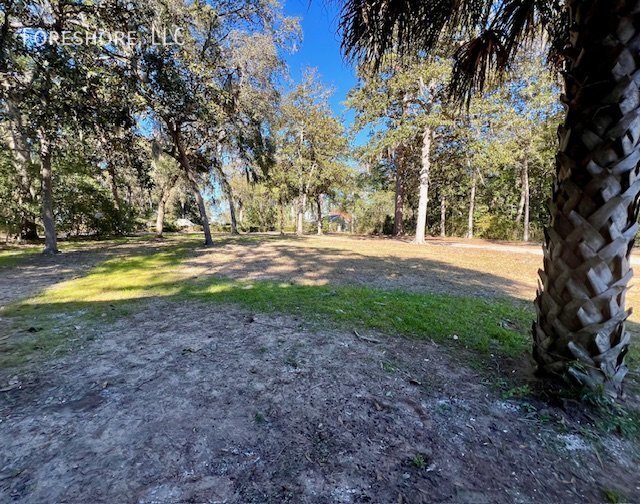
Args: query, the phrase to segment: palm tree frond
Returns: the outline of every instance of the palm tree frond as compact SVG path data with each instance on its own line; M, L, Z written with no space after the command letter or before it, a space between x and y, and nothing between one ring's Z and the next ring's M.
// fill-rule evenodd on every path
M450 97L455 101L469 103L474 94L483 90L488 81L492 76L497 75L508 66L508 51L498 33L492 30L488 30L479 36L462 45L457 51L454 58L455 62L453 68L449 91Z
M436 46L446 26L459 31L479 24L487 15L492 0L347 0L343 5L341 13L340 30L343 35L342 49L349 60L371 61L374 66L378 66L386 54L413 55L419 51L430 51Z
M441 41L459 46L454 55L456 62L450 90L452 97L459 101L468 101L472 94L482 91L492 78L504 72L519 50L545 30L548 36L546 40L551 50L550 62L560 61L559 55L567 39L564 4L563 0L344 0L340 24L343 37L342 47L347 59L370 63L377 70L386 55L393 55L406 59L431 53ZM459 45L461 40L468 41Z

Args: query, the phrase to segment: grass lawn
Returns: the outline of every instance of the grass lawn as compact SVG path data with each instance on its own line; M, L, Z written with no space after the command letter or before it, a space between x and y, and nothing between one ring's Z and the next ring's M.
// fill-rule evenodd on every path
M232 279L217 275L196 275L183 264L201 252L199 236L171 236L168 245L159 250L151 249L108 260L90 270L84 276L54 285L34 297L17 302L4 308L3 317L10 321L10 330L22 333L22 337L11 339L0 356L0 366L18 365L34 352L56 348L70 336L79 321L97 325L131 313L136 303L152 297L169 297L182 300L189 299L213 303L233 303L257 312L291 314L320 325L328 322L352 330L373 330L388 334L460 345L483 354L488 352L507 357L520 357L530 348L530 326L535 313L531 307L504 297L492 299L470 296L434 293L409 292L396 288L387 289L347 284L303 285L288 281ZM25 249L0 251L0 266L10 267L25 257L38 252L39 248L29 247ZM145 242L147 236L112 240L102 245ZM261 246L261 238L241 237L230 243ZM633 368L637 364L638 344L635 340L629 360ZM64 244L66 251L77 250L78 243L70 242ZM96 247L94 242L80 242L80 248ZM385 243L384 252L388 253L390 244Z
M0 249L0 270L3 269L13 267L21 262L22 259L36 254L41 252L41 247L37 246L22 246L18 247L12 247Z

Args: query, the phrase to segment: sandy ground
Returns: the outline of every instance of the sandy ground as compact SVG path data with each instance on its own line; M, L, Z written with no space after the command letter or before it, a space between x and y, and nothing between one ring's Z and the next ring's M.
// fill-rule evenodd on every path
M423 503L604 502L603 489L616 490L632 502L640 501L637 448L615 436L589 437L565 407L503 399L482 372L467 369L452 357L452 348L385 335L365 334L368 342L345 330L323 330L291 317L253 314L235 307L150 298L132 315L106 327L87 328L87 341L78 349L43 366L14 371L23 386L0 395L0 502L139 503L225 502L230 503ZM454 267L450 249L426 253L422 248L394 242L315 239L231 242L189 259L186 268L240 278L276 278L316 283L338 282L521 298L529 296L530 282L515 281L506 262L477 256L478 272L466 265L474 256L461 256ZM87 261L60 259L66 266L50 276L52 283L86 271L93 253L87 252ZM4 286L17 285L29 268L0 274ZM17 287L19 297L36 292ZM28 266L39 269L38 258ZM45 261L42 267L58 270Z
M369 286L386 289L397 289L420 292L434 292L495 298L508 298L531 306L538 286L538 271L542 266L541 256L533 252L537 247L527 245L505 244L480 240L465 241L432 239L425 245L416 245L408 242L389 239L339 236L310 236L299 239L288 237L283 239L271 234L251 242L224 241L211 249L205 249L187 262L195 274L213 274L246 280L274 280L307 284L325 284L332 283ZM627 298L627 308L640 308L640 290L632 283ZM630 321L640 323L640 312L631 314Z
M246 280L273 280L306 284L327 284L332 283L369 286L386 289L398 289L420 292L436 292L487 297L510 297L530 301L535 294L536 282L535 276L540 261L532 256L475 249L452 250L447 246L433 245L419 246L400 241L380 239L354 239L335 237L307 237L300 239L280 239L276 237L265 238L251 242L227 241L211 249L204 250L185 263L194 268L194 274L212 274Z
M25 386L2 397L0 501L92 503L97 502L173 503L178 502L291 502L295 503L402 502L600 502L602 488L611 488L610 475L615 474L615 487L638 500L637 462L619 440L597 449L577 433L561 433L522 413L519 403L501 399L474 373L453 363L442 349L432 344L383 337L378 345L364 341L347 332L310 331L301 320L254 315L231 308L152 301L143 311L101 332L94 344L57 361L46 369L23 378ZM422 456L421 468L410 461ZM598 456L609 470L602 472ZM549 415L563 415L551 408Z

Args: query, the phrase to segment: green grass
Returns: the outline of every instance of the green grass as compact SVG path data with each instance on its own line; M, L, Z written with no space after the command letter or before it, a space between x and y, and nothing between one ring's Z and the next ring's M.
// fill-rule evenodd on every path
M601 490L603 497L607 503L612 504L617 504L628 501L621 495L621 493L613 489L605 488Z
M8 319L13 331L22 335L10 344L5 343L0 359L0 366L17 365L36 350L50 350L75 333L75 326L88 327L101 326L134 310L135 302L146 298L161 297L196 300L207 303L234 303L256 312L289 314L323 326L328 323L349 330L374 330L387 334L444 342L478 351L513 356L521 354L529 345L527 330L532 313L506 300L488 300L439 294L412 293L351 286L310 286L264 281L248 283L219 278L196 279L187 277L178 267L199 243L199 238L181 239L176 245L156 253L135 255L109 260L91 270L86 276L58 284L38 296L5 308L1 316ZM32 333L24 333L35 324L42 329Z
M22 246L18 247L13 247L0 250L0 269L13 267L20 263L24 259L38 253L42 250L36 246Z
M422 469L426 467L426 461L423 455L421 454L416 454L410 459L409 463L413 466L418 469Z
M345 328L369 329L391 334L438 341L450 341L482 352L493 351L512 356L520 354L527 348L528 340L525 331L531 317L530 312L504 300L487 300L439 294L412 293L396 290L389 291L363 287L339 286L313 286L295 285L271 282L255 282L247 283L213 279L185 287L181 294L207 301L232 302L245 306L251 310L268 313L279 312L298 316L311 321L330 320ZM514 321L519 330L506 329L500 323L505 320Z
M122 236L99 240L83 238L71 238L58 241L58 249L62 252L71 252L81 250L102 248L121 244L143 242L153 238L153 234L144 234L133 236ZM43 244L32 244L14 245L10 245L0 249L0 269L15 266L25 258L43 253ZM182 242L193 240L194 236L189 234L176 234L169 234L166 238L173 241Z

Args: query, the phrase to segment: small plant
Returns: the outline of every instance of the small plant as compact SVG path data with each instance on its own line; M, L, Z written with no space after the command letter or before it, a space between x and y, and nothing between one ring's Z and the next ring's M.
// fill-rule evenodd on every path
M597 427L606 432L612 432L622 437L632 439L637 438L640 434L640 412L626 409L618 405L609 405L605 408L601 408L600 417L596 423Z
M539 421L544 424L548 424L551 423L552 419L552 418L549 414L545 413L542 413L538 415L538 417Z
M580 399L584 402L589 403L595 406L600 407L607 407L611 404L611 400L607 396L603 385L599 385L592 389L584 387L580 392Z
M398 369L393 363L389 362L383 362L382 365L382 369L387 372L392 373L397 371Z
M410 460L410 464L414 466L414 467L418 469L422 469L426 467L426 461L423 455L419 454L415 454Z
M284 363L295 369L298 369L299 365L299 364L294 354L290 354L285 358Z
M527 402L523 402L520 406L521 410L525 412L527 414L533 414L537 412L537 408L533 405L532 404Z
M620 493L615 490L611 489L605 489L607 488L601 490L604 498L608 503L613 504L618 504L624 501L623 497L620 494Z
M515 398L519 398L527 396L531 394L531 389L527 384L522 386L512 387L512 388L503 392L502 397L504 399Z
M254 417L254 419L257 424L261 424L266 422L266 418L265 417L262 413L258 412L257 412Z

